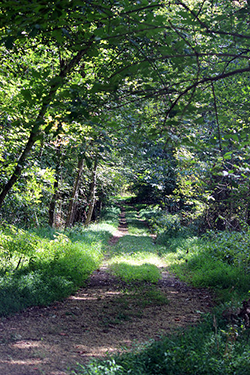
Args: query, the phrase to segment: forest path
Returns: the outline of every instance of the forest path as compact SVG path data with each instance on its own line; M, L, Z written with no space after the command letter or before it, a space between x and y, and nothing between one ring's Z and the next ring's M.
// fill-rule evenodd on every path
M158 290L165 295L168 300L168 304L142 304L143 300L138 300L136 296L126 291L126 286L113 276L106 272L107 268L104 261L103 266L92 274L86 287L82 288L74 295L63 301L44 308L36 307L29 308L23 312L7 318L2 318L0 322L0 374L7 375L32 375L36 374L51 375L65 375L75 368L77 363L85 363L91 358L101 358L108 354L134 349L152 339L156 340L177 328L197 323L203 313L208 312L212 305L212 300L207 290L196 289L188 286L169 274L166 269L162 268L162 277L157 286ZM114 245L120 238L128 233L125 214L123 209L120 218L120 225L116 233L110 241L110 246Z

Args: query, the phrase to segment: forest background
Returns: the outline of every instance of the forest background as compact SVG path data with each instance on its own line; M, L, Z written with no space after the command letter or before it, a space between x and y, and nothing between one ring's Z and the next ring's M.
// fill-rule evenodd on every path
M188 221L195 216L203 215L198 225L203 229L239 229L249 222L249 146L248 135L249 113L249 5L247 1L185 1L94 2L67 1L48 3L7 1L1 8L1 154L1 189L0 200L2 220L28 226L49 224L53 226L70 226L76 222L88 222L97 215L110 196L128 188L149 203L157 203L170 211L183 210L183 218Z
M45 285L52 290L51 271L59 259L57 286L60 280L63 293L69 293L80 285L85 269L78 274L74 268L79 259L79 249L68 253L60 260L59 248L66 245L70 228L86 228L105 214L117 195L127 193L133 194L133 204L145 204L155 212L148 222L157 235L160 242L168 246L179 234L201 236L214 243L208 248L203 246L211 260L218 259L221 263L213 286L229 291L234 287L239 300L249 292L249 240L250 206L249 129L250 57L249 40L250 0L233 1L195 0L87 1L74 0L46 1L7 1L0 6L0 77L0 160L1 256L2 260L1 281L6 299L16 289L21 277L31 271L37 288ZM54 237L47 247L46 273L34 272L44 261L37 252L38 232L50 230ZM45 303L65 295L49 296L44 288L41 301L29 296L28 304ZM26 306L22 299L15 305L11 299L9 312L2 310L3 315ZM65 269L71 273L71 281L60 279ZM198 267L196 261L184 265L180 275L190 267ZM97 264L93 263L85 273L89 274ZM27 277L22 290L29 288ZM210 286L208 281L203 281L203 286ZM235 268L233 277L229 266ZM101 259L97 250L96 261Z

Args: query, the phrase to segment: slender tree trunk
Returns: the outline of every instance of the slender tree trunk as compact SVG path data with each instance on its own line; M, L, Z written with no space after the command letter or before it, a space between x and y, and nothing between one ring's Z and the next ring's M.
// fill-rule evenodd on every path
M81 158L78 163L78 168L77 175L75 181L74 186L70 200L68 212L66 221L65 226L66 228L72 226L73 223L74 209L75 204L78 193L79 186L82 173L83 170L84 158Z
M54 193L51 200L49 208L49 226L53 227L54 225L54 223L56 203L58 199L58 180L56 179L54 183Z
M26 146L19 159L16 167L13 174L9 180L4 187L0 195L0 208L6 196L12 187L16 182L20 176L24 166L27 157L31 149L35 142L35 134L32 132L26 145Z
M17 165L11 177L4 187L0 195L0 208L6 196L16 182L19 178L25 165L26 160L33 146L41 134L40 133L41 123L43 123L43 119L46 112L48 106L54 97L59 86L52 85L49 93L45 98L42 106L39 112L34 125L33 126L27 143L17 163Z
M21 175L25 165L26 160L33 146L41 134L41 126L44 122L44 115L46 114L48 107L54 98L58 89L63 85L63 80L79 63L84 55L88 50L94 41L91 39L89 43L85 49L78 52L73 59L68 62L61 70L60 74L55 78L58 78L58 82L52 85L48 94L44 99L40 110L38 114L34 124L31 130L30 136L26 145L18 161L17 160L17 165L12 175L9 180L4 187L0 195L0 208L3 203L6 196L17 181ZM44 130L45 133L49 131L51 125L48 125Z
M59 180L60 176L61 158L61 147L60 144L57 148L56 152L57 160L58 161L56 167L55 177L54 186L54 193L51 200L49 208L49 224L52 228L54 226L55 218L55 210L57 201L59 196L58 192Z
M97 161L97 157L96 157L92 174L91 191L89 207L87 214L87 217L85 223L86 227L91 221L96 199L96 183Z

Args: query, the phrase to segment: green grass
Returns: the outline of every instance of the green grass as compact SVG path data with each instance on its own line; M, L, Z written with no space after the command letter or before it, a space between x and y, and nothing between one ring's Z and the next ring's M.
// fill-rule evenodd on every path
M159 269L154 265L149 263L144 263L141 265L134 265L124 262L116 262L118 263L113 263L110 267L110 271L115 275L119 277L124 281L128 283L135 282L139 281L140 282L146 281L145 282L157 283L161 276Z
M115 224L111 219L110 223L105 223L93 224L86 228L78 226L66 231L56 231L49 228L42 228L32 232L19 229L12 226L6 226L1 228L0 233L0 256L1 260L0 273L0 316L5 316L22 310L27 307L37 305L45 306L55 301L61 300L73 293L81 286L83 286L90 275L95 269L99 267L107 248L107 244L108 240L115 231Z
M139 214L135 209L133 206L125 206L126 212L126 219L128 227L128 230L129 234L136 235L142 235L146 236L149 235L149 230L146 223L145 222L139 215Z
M151 237L144 235L127 235L122 237L116 245L111 248L110 255L110 259L108 262L110 272L114 274L125 282L130 283L137 281L145 281L155 283L161 278L159 267L164 267L165 264L162 259L158 254L160 247L154 244Z
M232 290L235 297L239 300L246 298L250 289L250 275L248 250L243 251L250 248L250 239L246 236L239 237L237 233L224 233L222 234L218 233L212 240L207 237L200 238L196 237L185 238L181 237L173 239L171 246L166 249L166 253L163 256L171 271L175 273L180 279L189 283L196 287L203 287L212 288L223 303L232 298ZM224 243L221 238L228 237L228 241ZM244 242L249 241L248 246ZM241 248L240 252L237 250Z
M241 300L248 297L248 293L250 289L250 232L215 232L211 231L200 237L196 236L186 228L180 227L180 220L177 215L173 215L167 214L155 207L150 212L150 206L141 210L140 215L151 225L151 230L154 230L157 236L156 243L157 253L170 270L174 273L182 280L196 287L203 287L212 288L221 302L226 302L234 298Z

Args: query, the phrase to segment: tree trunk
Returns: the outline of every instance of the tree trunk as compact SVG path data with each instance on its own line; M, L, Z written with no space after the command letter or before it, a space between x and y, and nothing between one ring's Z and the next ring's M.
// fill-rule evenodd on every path
M95 204L96 198L96 183L97 161L97 157L96 157L92 174L91 191L89 207L86 220L84 224L87 226L91 221L92 216Z
M82 173L83 169L84 159L83 157L79 160L78 165L78 170L72 193L70 200L68 212L66 221L65 226L66 228L72 226L73 222L74 212L74 208L78 193L79 186Z
M6 196L16 182L20 176L24 167L26 159L32 147L36 141L36 135L37 134L32 131L30 135L29 139L24 150L21 155L17 163L17 165L11 177L4 187L0 195L0 207L1 207L3 203Z
M58 192L59 180L60 176L60 172L61 160L60 161L61 153L61 145L59 145L56 150L56 154L57 160L55 176L54 187L54 193L51 200L49 208L49 224L52 228L54 226L55 220L55 210L57 201L59 196Z
M9 180L4 187L0 195L0 208L3 203L6 196L17 181L21 175L22 171L24 168L26 160L33 146L41 134L41 126L44 122L44 117L51 102L54 98L58 89L62 86L63 80L79 63L84 55L90 47L93 42L91 39L89 43L85 49L78 52L75 57L66 64L63 68L60 73L56 78L58 78L58 82L50 86L50 90L48 94L44 99L40 110L37 116L35 123L32 128L29 139L17 163L17 165L12 175ZM43 130L46 134L50 129L50 125Z

